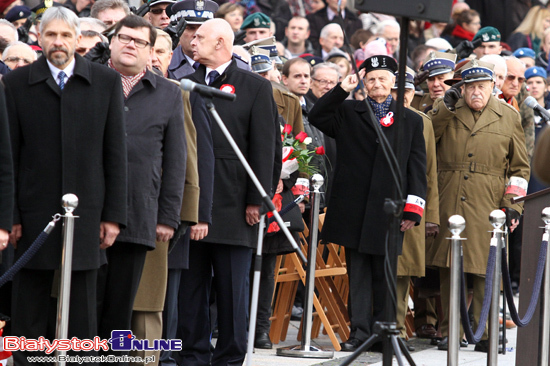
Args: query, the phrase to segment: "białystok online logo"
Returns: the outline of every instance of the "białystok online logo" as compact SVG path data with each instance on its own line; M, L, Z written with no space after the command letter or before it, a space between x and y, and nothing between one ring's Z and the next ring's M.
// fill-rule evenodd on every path
M52 342L42 336L37 339L29 339L22 337L7 336L2 338L2 343L4 351L41 351L47 354L57 351L101 351L109 351L109 349L116 351L153 351L164 350L179 351L183 348L181 339L161 340L156 339L151 341L144 339L136 339L131 330L116 330L111 332L111 338L108 340L96 336L92 339L79 339L75 337L68 339L54 339Z

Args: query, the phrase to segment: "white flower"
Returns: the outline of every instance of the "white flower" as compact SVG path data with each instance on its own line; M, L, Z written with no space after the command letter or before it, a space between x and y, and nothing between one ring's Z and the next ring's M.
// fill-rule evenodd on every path
M311 137L307 137L305 138L303 143L307 145L312 143L312 139Z

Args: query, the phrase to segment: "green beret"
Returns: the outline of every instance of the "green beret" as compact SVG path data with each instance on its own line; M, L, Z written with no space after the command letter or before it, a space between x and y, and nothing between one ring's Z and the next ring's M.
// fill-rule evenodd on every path
M477 32L473 39L474 41L481 38L482 42L493 42L497 41L500 42L501 40L501 35L500 33L496 28L488 26L481 29Z
M248 16L244 21L241 27L242 31L243 30L251 28L270 28L271 26L271 20L267 15L257 12L259 13L254 13Z

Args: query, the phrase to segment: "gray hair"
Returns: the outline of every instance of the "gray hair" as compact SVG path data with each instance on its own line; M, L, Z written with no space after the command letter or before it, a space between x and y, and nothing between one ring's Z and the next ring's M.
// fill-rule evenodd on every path
M5 19L0 19L0 25L4 25L9 27L13 30L14 34L14 37L15 41L18 41L18 35L17 28L10 22Z
M80 20L81 24L81 28L83 28L86 23L89 27L89 29L97 32L100 33L107 29L107 26L100 20L96 18L88 17L81 17Z
M109 9L116 9L120 8L124 11L126 15L130 15L130 10L128 4L123 0L99 0L94 3L91 9L90 16L94 18L98 18L98 14L103 11Z
M12 44L11 44L7 47L6 48L2 54L2 60L5 60L7 56L8 52L9 49L15 46L19 46L19 45L29 49L31 52L32 50L33 58L34 58L33 61L36 61L38 57L37 53L27 44L23 42L19 41L17 41Z
M311 74L311 78L315 77L318 70L325 69L329 69L334 70L337 74L338 81L341 78L339 66L333 63L329 62L324 62L318 64L313 67Z
M377 35L382 35L384 32L385 28L389 26L397 28L399 31L400 29L400 25L397 21L390 19L386 20L385 20L379 23L377 29Z
M79 19L76 14L72 11L64 7L51 7L44 12L42 18L40 25L40 33L42 34L44 30L49 23L54 20L60 20L62 21L74 30L76 35L80 35L80 23Z
M514 56L507 56L503 57L506 62L507 64L508 62L509 61L514 62L523 67L526 68L526 67L525 63L518 58Z
M487 62L492 64L496 67L500 67L504 69L504 73L506 76L507 72L507 66L505 58L499 55L494 54L490 54L484 56L480 58L480 61Z
M109 43L109 41L107 37L100 33L93 30L82 30L81 33L82 37L92 38L94 37L98 37L102 43Z
M320 34L320 38L327 38L332 31L336 31L338 30L342 32L343 32L341 27L339 24L335 23L329 23L322 28Z

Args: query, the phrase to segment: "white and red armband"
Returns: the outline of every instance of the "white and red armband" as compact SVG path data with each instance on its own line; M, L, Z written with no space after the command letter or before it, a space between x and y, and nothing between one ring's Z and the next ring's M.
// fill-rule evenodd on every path
M422 217L425 206L425 200L420 197L413 195L408 195L404 209L404 212L407 213L407 212L417 214L421 216Z
M513 194L517 196L525 196L527 192L528 184L527 180L523 178L519 177L516 177L512 176L509 180L508 185L507 183L505 194Z

